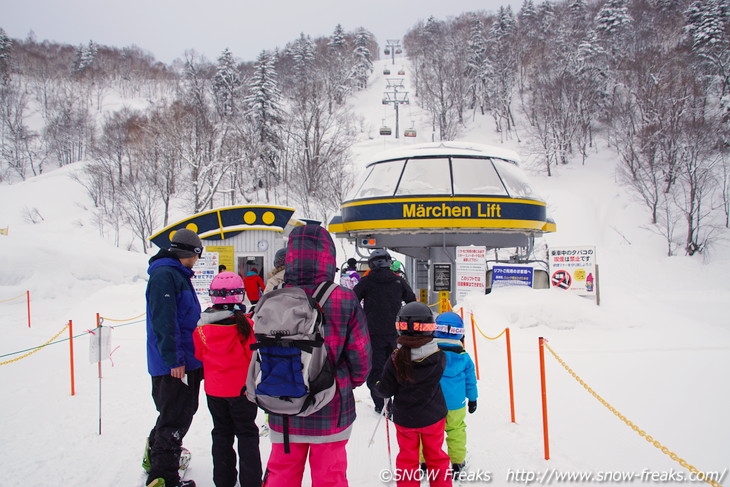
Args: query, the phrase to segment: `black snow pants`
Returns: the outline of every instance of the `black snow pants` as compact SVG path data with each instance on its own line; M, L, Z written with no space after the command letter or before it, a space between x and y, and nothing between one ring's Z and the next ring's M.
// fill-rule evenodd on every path
M370 334L371 346L371 370L367 379L367 385L370 390L373 401L376 409L382 410L384 403L384 399L377 396L374 392L376 383L381 379L385 365L392 353L397 347L397 335L374 335Z
M148 484L157 478L164 478L166 486L177 486L180 482L178 470L182 441L190 426L194 415L198 408L200 387L203 376L203 368L187 372L187 386L180 380L169 375L152 377L152 395L156 408L159 413L156 423L149 435L150 459L151 466L148 476Z
M207 403L213 420L212 441L213 475L214 482L216 487L235 487L237 476L241 487L260 487L262 479L262 468L259 447L259 431L255 421L258 407L244 396L225 398L207 395ZM238 440L238 463L234 447L234 438Z

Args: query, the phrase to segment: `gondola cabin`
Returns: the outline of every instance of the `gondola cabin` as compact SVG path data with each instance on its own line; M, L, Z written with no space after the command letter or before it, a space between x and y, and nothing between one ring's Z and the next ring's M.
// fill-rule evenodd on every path
M390 136L392 133L392 131L390 127L388 126L382 126L379 131L380 135L385 136Z
M417 133L415 129L411 128L410 129L406 129L404 132L404 136L407 137L416 137Z
M405 75L405 71L402 69L398 71L398 75L403 76Z
M386 75L390 75L391 73L392 72L388 69L386 67L383 71L383 74Z
M384 51L385 56L386 55L390 55L391 52L389 48L388 50L387 47Z

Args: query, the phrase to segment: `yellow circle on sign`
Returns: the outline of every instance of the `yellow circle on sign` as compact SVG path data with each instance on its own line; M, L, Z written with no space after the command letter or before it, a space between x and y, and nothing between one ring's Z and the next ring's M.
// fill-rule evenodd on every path
M186 225L186 228L196 233L197 235L198 230L198 226L194 223L190 223Z
M272 211L268 211L263 214L262 219L265 224L270 225L275 221L275 216Z
M586 271L583 269L577 269L574 273L574 277L577 281L581 281L585 280L586 276Z
M243 218L244 218L245 223L250 224L248 225L255 223L256 219L256 215L253 211L249 211L245 213Z

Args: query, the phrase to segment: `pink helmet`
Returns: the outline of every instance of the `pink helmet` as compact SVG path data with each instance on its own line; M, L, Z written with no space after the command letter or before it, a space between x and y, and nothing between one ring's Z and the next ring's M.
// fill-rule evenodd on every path
M209 293L213 304L238 304L242 303L244 296L243 280L238 274L229 271L225 271L216 275L210 285Z

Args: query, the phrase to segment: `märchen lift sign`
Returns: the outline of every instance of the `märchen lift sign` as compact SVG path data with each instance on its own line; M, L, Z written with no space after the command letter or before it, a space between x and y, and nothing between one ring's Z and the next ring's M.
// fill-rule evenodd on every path
M484 294L487 286L486 277L487 266L486 262L487 256L487 251L486 246L470 246L456 246L456 301L461 302L466 295L473 293Z
M577 246L575 247L557 247L549 249L550 287L566 290L584 296L594 297L598 304L597 282L598 284L595 246Z

